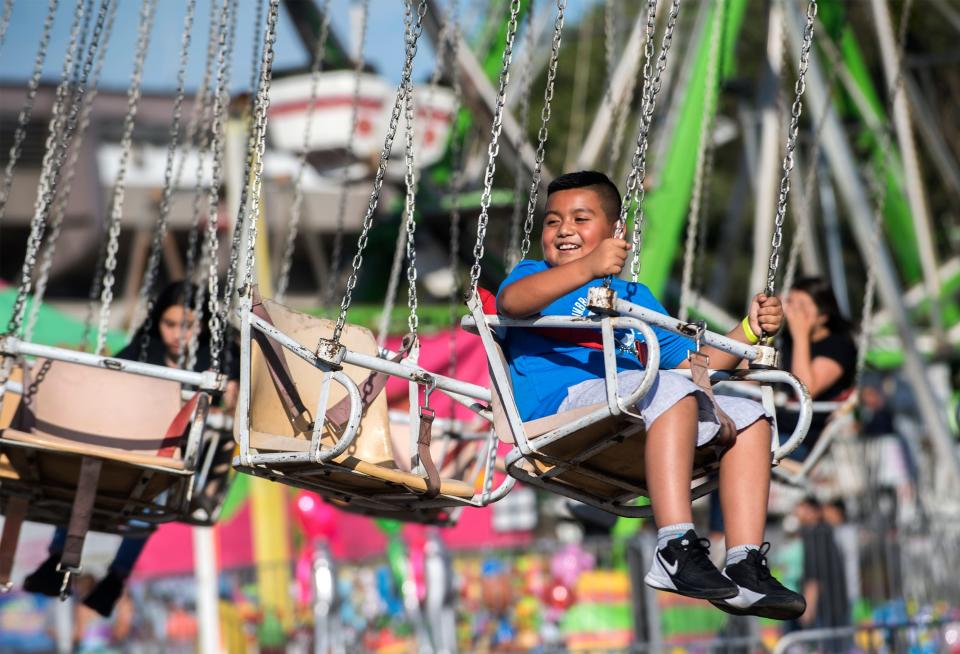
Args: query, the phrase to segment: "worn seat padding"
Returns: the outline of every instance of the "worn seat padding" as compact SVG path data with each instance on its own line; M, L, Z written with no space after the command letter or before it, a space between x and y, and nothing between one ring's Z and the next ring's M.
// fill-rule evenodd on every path
M620 442L601 450L580 465L594 472L624 481L646 490L645 471L645 429L637 422L621 415L604 418L552 443L537 448L545 457L530 456L528 469L539 475L546 473L555 467L546 457L569 461L577 457L583 452L617 434L634 431ZM571 469L556 474L551 480L611 501L627 494L626 490L620 486L602 481L575 469ZM522 423L528 440L541 436L605 407L607 403L598 403ZM512 443L513 439L504 405L503 391L498 386L492 374L492 410L495 428L501 440ZM713 448L696 449L694 465L695 476L702 476L715 467L716 455ZM497 354L504 369L509 376L509 368L498 342Z
M398 469L392 449L386 394L382 392L368 405L353 445L327 467L325 478L344 492L365 495L397 494L398 487L406 487L418 494L427 491L426 477ZM284 406L256 341L251 341L251 358L250 446L260 452L309 452L312 434L294 424ZM264 305L274 325L285 334L309 349L314 349L321 338L331 338L335 322L299 313L266 299ZM293 353L284 349L283 354L300 396L313 418L322 383L323 373ZM341 343L352 351L376 357L378 350L373 334L367 329L348 324L341 335ZM441 480L440 494L466 498L474 496L473 486L458 480L446 478ZM272 467L282 468L285 481L294 484L298 468L306 468L312 476L317 465L298 463L272 463ZM367 369L345 364L342 370L357 383L362 384L370 374ZM332 406L346 396L346 390L338 384L332 384L328 406ZM327 425L321 441L325 447L332 447L339 435Z
M122 508L146 469L153 473L140 499L151 500L187 473L177 450L170 456L159 456L158 451L171 445L165 434L181 407L181 386L178 382L124 373L53 360L30 403L21 402L11 428L0 429L0 444L14 472L23 482L42 485L44 492L58 494L70 491L77 483L81 460L84 456L100 458L104 463L97 489L98 503ZM45 360L38 360L32 371L41 371Z

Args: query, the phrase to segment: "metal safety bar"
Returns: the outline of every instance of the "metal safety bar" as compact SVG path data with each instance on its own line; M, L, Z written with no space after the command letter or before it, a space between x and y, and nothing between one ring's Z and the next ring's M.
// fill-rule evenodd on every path
M114 358L52 346L43 345L27 342L12 336L2 336L0 340L0 354L12 356L33 356L71 363L179 382L186 385L194 386L201 390L219 392L224 390L227 381L226 376L212 371L196 372L136 361Z

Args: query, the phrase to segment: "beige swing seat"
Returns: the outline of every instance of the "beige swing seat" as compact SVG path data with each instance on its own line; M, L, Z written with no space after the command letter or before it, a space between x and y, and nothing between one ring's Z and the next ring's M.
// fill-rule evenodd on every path
M206 394L184 405L179 382L59 361L39 359L33 366L33 371L44 371L29 402L8 393L4 401L3 415L14 405L9 424L0 424L0 451L16 478L3 477L0 495L28 497L31 507L27 519L59 525L68 523L79 479L82 459L88 458L100 460L101 470L96 483L90 526L91 530L121 533L129 530L131 520L158 522L174 519L179 506L189 498L191 477L195 461L184 458L188 440L199 439L206 410Z
M250 338L250 393L249 416L239 415L235 425L236 435L243 451L244 441L241 431L248 422L250 464L244 463L244 453L234 461L238 470L316 492L340 506L359 511L410 511L426 499L436 502L445 498L454 506L476 495L473 486L459 479L441 477L438 498L428 498L428 480L427 475L401 469L392 447L386 395L381 392L364 408L358 433L349 447L340 455L321 464L311 461L275 461L256 463L257 455L275 453L305 453L310 452L314 417L293 414L284 403L283 391L274 380L260 343ZM306 348L312 348L321 340L332 336L335 322L296 312L266 299L262 305L272 324L280 331ZM323 372L284 347L273 351L280 352L301 403L312 415L321 391ZM347 324L341 336L341 343L351 351L374 356L378 354L376 340L368 329ZM343 431L327 421L321 439L321 448L333 448ZM342 370L362 389L369 376L369 370L345 363ZM328 408L346 397L346 389L331 383Z

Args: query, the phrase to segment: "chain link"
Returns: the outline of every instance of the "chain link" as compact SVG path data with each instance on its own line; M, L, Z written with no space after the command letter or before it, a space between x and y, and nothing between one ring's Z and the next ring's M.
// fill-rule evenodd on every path
M307 119L304 133L303 144L298 163L297 172L293 182L294 193L292 202L290 219L283 256L276 286L275 298L277 302L283 303L288 287L290 274L301 218L303 199L303 176L306 169L315 111L320 74L325 55L329 31L329 20L330 0L325 0L320 10L322 17L319 37L317 41L311 73L310 96L306 112Z
M523 232L523 239L520 250L520 259L524 258L531 248L531 235L533 228L543 164L545 157L545 149L548 136L548 126L551 116L551 107L554 91L564 18L564 12L567 4L566 0L557 0L557 15L554 26L554 32L551 47L551 55L548 66L546 86L544 94L544 102L541 112L541 122L538 134L538 142L528 200L527 212Z
M714 5L705 86L705 106L701 118L699 139L693 189L688 212L684 262L683 266L680 301L678 316L680 320L687 322L692 298L693 270L696 258L699 253L697 246L700 220L703 220L702 204L704 188L707 183L705 177L708 160L712 162L714 113L717 109L719 88L718 66L720 38L723 27L724 9L725 4L721 2Z
M350 127L345 148L348 156L343 168L338 197L336 227L333 244L328 282L324 288L322 302L324 306L329 306L332 302L338 286L337 282L342 264L345 218L350 176L350 161L353 156L353 150L359 119L359 110L361 83L364 65L363 53L365 49L369 12L369 0L361 0L361 17L358 50L354 68L354 85L351 106Z
M510 16L507 27L498 87L491 131L491 138L487 150L488 158L484 176L484 185L480 202L480 212L477 225L477 235L473 251L474 260L470 273L470 296L476 294L481 272L481 262L484 255L484 244L489 216L489 208L491 201L493 181L496 165L496 159L499 153L499 138L501 133L506 91L509 80L509 71L511 63L520 7L520 0L510 0Z
M404 157L405 161L405 180L406 246L408 293L408 331L416 337L418 333L419 322L418 315L418 300L416 283L417 279L415 237L416 223L415 205L417 188L417 173L415 167L414 139L415 135L414 112L414 92L412 80L409 76L406 80L404 95L405 141ZM404 18L406 40L408 44L412 38L413 20L413 8L410 0L405 0L404 5L405 9Z
M524 55L519 74L517 115L520 125L520 145L526 142L529 123L530 105L530 94L532 87L531 71L535 46L534 31L532 21L534 11L533 0L525 13ZM514 189L514 203L508 239L507 270L512 269L522 257L520 253L521 243L521 217L523 213L523 192L526 185L525 167L521 164L517 166Z
M13 143L10 149L6 166L4 172L2 191L0 195L0 222L2 222L11 190L15 168L22 152L22 145L26 135L26 129L31 117L51 36L52 27L58 6L60 0L49 0L48 10L44 22L40 42L35 58L33 71L27 87L27 96L18 116L17 125L15 129Z
M132 147L133 132L141 91L143 67L155 15L157 0L143 0L140 12L140 19L133 74L127 96L127 112L125 117L121 145L121 155L114 187L108 226L108 241L100 309L98 335L95 353L101 354L105 345L109 323L110 311L113 299L113 289L124 199L127 167Z
M160 265L163 243L166 238L171 201L174 190L174 166L177 150L180 145L180 137L183 103L185 95L185 78L196 4L196 0L188 0L181 37L181 44L172 122L169 133L169 142L166 155L163 186L157 221L153 233L144 278L139 291L138 307L132 326L144 322L138 360L145 361L149 344L153 309L156 298L156 282Z
M24 333L25 340L31 341L39 315L39 310L46 292L57 244L60 236L68 202L72 192L72 186L83 142L91 121L93 103L98 93L98 85L115 20L117 4L112 2L109 7L106 22L99 43L91 39L88 45L88 57L91 48L96 48L96 60L89 84L89 89L83 98L79 121L73 145L70 149L64 169L65 175L57 196L50 223L50 229L42 255L32 302ZM82 66L74 69L75 84L79 82Z
M255 151L253 171L253 185L251 191L251 215L249 220L244 288L249 294L253 281L253 271L257 231L257 224L260 214L260 204L266 136L267 113L270 103L269 94L276 37L276 28L279 10L279 0L269 0L269 7L264 35L262 56L260 68L260 79L257 90L254 117Z
M391 114L388 129L380 155L377 169L357 245L357 250L352 261L352 270L347 282L332 340L338 344L346 321L346 316L352 301L352 293L357 283L359 271L363 261L363 253L368 243L369 232L372 227L387 166L398 126L406 88L411 79L414 59L416 55L419 38L422 32L422 21L426 11L426 0L420 0L417 8L415 21L406 41L404 62L401 77Z
M787 200L790 188L790 178L794 163L794 152L796 148L800 117L802 112L802 98L805 88L805 77L809 64L809 59L813 41L813 35L817 6L816 0L810 0L807 7L806 20L803 36L798 74L794 89L795 95L791 110L791 116L785 153L782 165L783 172L780 182L774 232L772 239L765 292L769 297L776 293L776 275L779 264L783 224L786 212Z
M644 82L641 127L632 162L631 172L628 177L627 190L621 212L621 223L620 228L625 229L626 210L632 210L632 196L635 191L637 196L632 237L633 256L631 262L631 278L635 282L639 279L640 259L644 221L644 209L646 166L646 154L649 144L648 139L658 95L662 84L662 74L665 70L667 54L671 45L674 31L680 7L680 0L673 0L661 44L654 75L650 80L651 57L653 53L653 39L655 28L655 7L650 7L647 26L647 58L644 68ZM632 189L630 182L633 178Z
M92 52L84 62L80 78L75 89L75 99L68 116L64 117L63 105L70 82L72 63L78 44L78 37L84 10L84 0L78 0L67 53L64 60L60 83L57 89L46 141L35 205L16 297L7 329L7 333L16 333L20 328L24 319L26 298L30 290L32 274L36 264L48 216L54 201L57 184L69 144L76 127L88 77L93 64ZM99 39L103 26L105 8L102 4L92 41Z

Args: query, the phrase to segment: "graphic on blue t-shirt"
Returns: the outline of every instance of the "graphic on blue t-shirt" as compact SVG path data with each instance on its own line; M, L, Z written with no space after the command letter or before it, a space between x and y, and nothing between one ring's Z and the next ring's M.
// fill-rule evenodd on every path
M522 328L513 328L506 331L504 350L510 366L515 398L521 418L526 421L555 413L566 396L569 388L584 381L603 377L604 373L602 351L554 339L536 331ZM602 285L603 280L597 279L558 298L539 313L543 316L567 316L578 317L592 314L587 306L588 288ZM652 327L660 344L661 368L670 369L680 364L695 346L692 340L663 329ZM648 309L668 314L645 285L614 279L612 286L618 297ZM616 336L622 351L617 357L618 370L642 370L643 366L632 353L634 343L643 341L643 337L632 330L618 330ZM543 260L522 260L511 272L501 285L498 294L507 286L525 277L548 269L549 265Z

